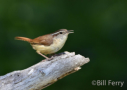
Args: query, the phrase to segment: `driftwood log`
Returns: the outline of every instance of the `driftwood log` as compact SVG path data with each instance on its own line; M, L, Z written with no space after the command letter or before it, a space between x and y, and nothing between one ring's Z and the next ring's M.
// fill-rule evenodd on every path
M63 54L58 56L54 56L52 59L48 60L44 60L35 65L32 66L26 69L18 71L15 71L7 74L3 76L0 76L0 90L40 90L52 84L58 80L68 75L81 69L80 66L81 66L89 62L89 58L85 58L84 56L79 55L75 55L74 51L73 53L66 52Z

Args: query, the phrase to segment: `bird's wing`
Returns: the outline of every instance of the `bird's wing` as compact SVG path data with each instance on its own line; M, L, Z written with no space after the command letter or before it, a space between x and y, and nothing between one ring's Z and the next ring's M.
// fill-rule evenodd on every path
M50 46L53 42L53 36L51 35L42 35L44 36L40 36L32 40L34 41L30 44L34 44L43 45Z

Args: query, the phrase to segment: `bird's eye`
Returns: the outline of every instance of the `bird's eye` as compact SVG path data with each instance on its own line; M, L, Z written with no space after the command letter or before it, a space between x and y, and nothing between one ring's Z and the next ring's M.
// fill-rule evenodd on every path
M60 32L61 35L63 32Z

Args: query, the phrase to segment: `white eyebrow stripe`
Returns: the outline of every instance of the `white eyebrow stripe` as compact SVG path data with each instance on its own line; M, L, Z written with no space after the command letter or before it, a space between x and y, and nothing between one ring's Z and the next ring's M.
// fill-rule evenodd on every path
M65 32L63 31L57 31L59 32L52 33L52 35L56 35L61 32Z
M60 32L55 32L57 33L53 33L52 35L58 34Z

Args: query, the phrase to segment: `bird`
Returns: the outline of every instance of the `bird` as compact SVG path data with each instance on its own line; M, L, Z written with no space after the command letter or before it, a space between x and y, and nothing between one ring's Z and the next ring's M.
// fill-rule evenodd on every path
M17 40L20 40L25 41L29 43L31 43L29 44L33 47L34 51L35 49L37 53L47 59L50 59L45 55L49 54L53 54L60 50L64 45L67 39L69 34L71 33L75 33L73 31L75 30L60 29L59 30L53 33L48 34L40 36L34 39L31 39L26 37L22 37L18 36L14 38Z

